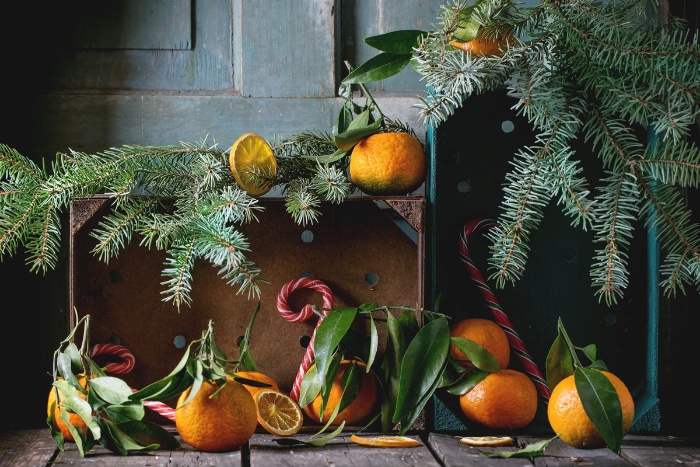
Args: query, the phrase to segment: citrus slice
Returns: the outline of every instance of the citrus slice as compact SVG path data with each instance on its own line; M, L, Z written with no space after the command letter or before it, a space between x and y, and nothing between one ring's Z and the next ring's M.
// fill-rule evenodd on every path
M277 163L271 146L264 138L257 134L251 132L241 135L232 146L229 155L229 163L231 171L238 185L251 196L255 197L263 195L269 191L273 185L269 182L261 182L260 177L274 177L276 173Z
M514 439L509 436L476 436L472 437L462 437L459 443L472 446L502 446L511 445L514 443Z
M405 436L391 435L369 436L362 437L352 434L350 438L355 443L366 446L381 447L393 447L402 448L419 446L422 444L416 439Z
M294 400L285 394L271 389L263 389L257 393L255 400L257 405L258 421L263 428L272 434L280 436L290 436L296 434L302 428L303 422L303 415L301 410Z

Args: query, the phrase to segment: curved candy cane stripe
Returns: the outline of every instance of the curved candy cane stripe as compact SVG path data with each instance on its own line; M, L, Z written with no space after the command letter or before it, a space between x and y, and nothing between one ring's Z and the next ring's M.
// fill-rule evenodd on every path
M479 289L489 308L495 320L505 331L512 349L523 365L526 372L535 384L539 394L545 403L549 401L550 390L539 369L529 354L525 346L488 285L486 281L472 260L468 247L468 238L477 230L497 227L496 222L490 219L474 219L466 223L460 235L459 247L461 260L464 264L472 280Z
M175 409L166 404L159 401L144 401L144 406L149 409L153 411L174 422L175 420Z
M325 317L333 307L333 295L330 289L326 284L319 280L307 277L303 277L291 281L284 285L278 295L277 302L277 306L278 310L284 319L290 322L296 323L305 321L314 315L314 306L309 304L304 305L300 311L296 312L289 307L288 302L289 297L295 290L306 288L314 290L321 293L323 301L323 309L321 312ZM308 369L312 363L315 355L313 349L316 331L321 321L320 318L317 322L298 371L293 384L290 396L296 403L299 399L301 382Z
M96 344L91 347L90 352L90 357L93 357L101 355L113 355L122 359L122 362L110 362L105 365L105 372L112 374L125 374L130 372L133 368L135 364L135 358L132 352L126 348L120 345L108 343L103 344Z

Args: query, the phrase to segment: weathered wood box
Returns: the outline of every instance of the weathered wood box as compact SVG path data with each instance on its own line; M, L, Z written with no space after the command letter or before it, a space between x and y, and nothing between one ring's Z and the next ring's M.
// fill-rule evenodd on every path
M256 221L240 228L250 242L250 257L270 283L261 286L260 308L251 335L251 352L259 368L277 381L281 389L289 393L316 323L315 319L302 323L292 323L283 319L277 308L277 298L283 284L307 275L321 280L332 290L335 308L375 302L380 305L423 307L424 199L421 195L393 198L353 197L341 205L325 206L319 223L304 227L296 224L286 212L283 199L261 198L259 203L265 208ZM89 235L111 207L110 198L99 197L73 201L70 216L70 238L69 305L81 316L90 314L92 343L110 342L122 345L133 352L136 362L134 370L121 377L136 390L167 375L184 355L184 346L201 337L210 319L214 322L216 343L233 359L238 357L237 342L243 335L257 304L257 299L237 293L238 287L227 285L210 263L196 263L192 283L192 306L179 309L162 299L162 270L166 253L141 247L135 240L107 265L93 254L95 239ZM321 294L309 289L301 289L289 295L289 304L297 311L306 303L322 306Z

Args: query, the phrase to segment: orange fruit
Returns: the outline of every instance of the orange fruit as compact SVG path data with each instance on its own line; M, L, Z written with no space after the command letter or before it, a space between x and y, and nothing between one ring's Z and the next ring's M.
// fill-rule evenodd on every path
M507 34L496 37L492 36L486 37L481 28L478 34L477 32L477 37L467 42L454 41L450 42L450 45L465 52L470 52L475 55L488 56L495 56L499 57L503 55L503 51L511 44L514 42L514 38L512 34Z
M52 386L48 396L47 409L47 417L51 415L51 411L53 406L53 416L55 425L61 432L66 442L76 442L66 423L60 419L60 414L67 411L60 406L64 397L63 393ZM85 434L87 428L85 422L79 414L68 412L69 416L69 420L72 425L81 432ZM81 387L88 388L88 381L86 375L80 374L75 376L77 376ZM86 401L87 396L80 391L77 396ZM56 398L56 392L58 392L58 404ZM64 379L59 377L59 380Z
M356 443L364 446L381 447L398 447L402 448L419 446L422 444L417 439L406 436L394 435L385 435L365 437L361 437L355 434L351 434L350 440Z
M200 388L191 400L187 404L183 405L193 387L184 391L180 396L176 406L175 419L176 427L183 441L200 451L211 452L227 451L239 448L247 442L254 433L257 426L257 415L255 402L250 394L242 384L229 377L223 385L219 386L212 381L204 381Z
M235 375L248 379L265 383L270 384L270 387L266 387L254 386L241 383L246 388L253 398L255 400L258 393L263 390L270 389L280 392L279 388L276 382L269 376L263 373L255 371L240 371L235 373ZM262 423L258 413L258 423Z
M507 369L510 361L510 345L506 334L499 324L494 321L483 318L466 318L454 324L450 327L450 333L452 337L460 337L468 339L475 342L483 347L495 357L501 369ZM457 361L467 367L471 366L468 357L453 344L451 346L451 354Z
M576 448L597 448L606 446L605 441L585 412L575 384L574 376L571 375L560 381L552 391L547 409L548 420L552 428L562 441ZM606 371L602 371L614 387L620 400L622 411L622 420L623 430L625 434L630 430L634 417L634 401L626 385L615 375Z
M377 133L361 140L352 150L349 165L349 177L351 182L361 190L370 195L400 195L409 193L418 188L424 181L427 171L427 161L423 147L417 137L405 132L395 132L391 133Z
M340 425L344 420L347 425L355 423L368 417L374 410L377 400L377 384L373 372L366 373L366 365L359 361L354 361L361 373L360 391L357 396L350 404L337 414L331 425ZM322 418L320 411L322 400L320 393L311 403L302 408L305 414L316 423L326 423L341 399L343 394L342 377L346 369L352 364L354 360L343 360L340 364L331 387L330 394ZM309 369L310 370L316 365L312 365Z
M244 378L268 384L271 386L267 387L264 387L248 385L242 383L243 385L255 400L257 393L263 390L267 389L271 389L279 392L280 390L276 382L271 377L266 374L260 372L254 371L239 371L234 374L243 378Z
M238 185L251 196L255 197L263 195L272 188L272 184L268 183L259 184L260 180L255 180L255 176L275 177L277 165L273 150L269 143L262 137L255 133L249 132L240 136L232 146L229 155L229 163L231 171Z
M492 372L470 390L460 396L460 406L465 417L471 421L489 428L511 430L526 427L535 418L538 402L538 397L535 385L525 373L511 369L505 369L500 372Z
M267 389L263 389L257 393L255 400L257 405L258 421L267 432L279 436L290 436L296 434L303 427L303 415L301 410L295 401L285 394L275 390Z

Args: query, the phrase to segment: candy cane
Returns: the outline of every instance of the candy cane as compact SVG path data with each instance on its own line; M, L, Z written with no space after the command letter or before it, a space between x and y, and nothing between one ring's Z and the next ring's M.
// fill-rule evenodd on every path
M323 301L323 310L321 310L322 315L326 316L333 307L333 296L331 290L326 284L319 280L307 277L303 277L291 281L285 284L278 295L277 302L277 306L278 310L284 319L290 322L296 323L305 321L314 315L314 306L309 304L304 305L300 311L296 312L291 309L288 304L288 299L291 293L297 290L306 288L314 290L321 293ZM296 402L298 402L300 393L301 382L303 378L314 359L315 354L313 349L316 331L321 321L320 318L316 324L299 369L296 376L289 396Z
M112 374L125 374L130 372L135 366L135 358L132 352L125 347L115 344L105 343L103 344L95 344L90 349L90 357L105 355L113 355L122 359L122 362L110 362L105 365L105 372ZM166 404L158 401L144 401L144 406L157 413L173 421L175 420L175 410ZM137 392L133 388L132 392Z
M104 344L96 344L91 347L90 352L90 357L93 357L103 355L113 355L122 359L122 362L110 362L105 365L105 372L112 374L125 374L130 372L133 368L135 364L135 358L132 352L123 346L115 344L106 343Z
M526 372L535 384L539 394L546 404L549 400L550 391L539 369L530 356L525 346L488 285L486 281L472 260L468 247L468 238L476 231L482 228L486 229L497 227L496 222L490 219L474 219L466 223L460 237L459 247L460 257L472 280L480 291L495 320L505 331L512 349L523 365Z

